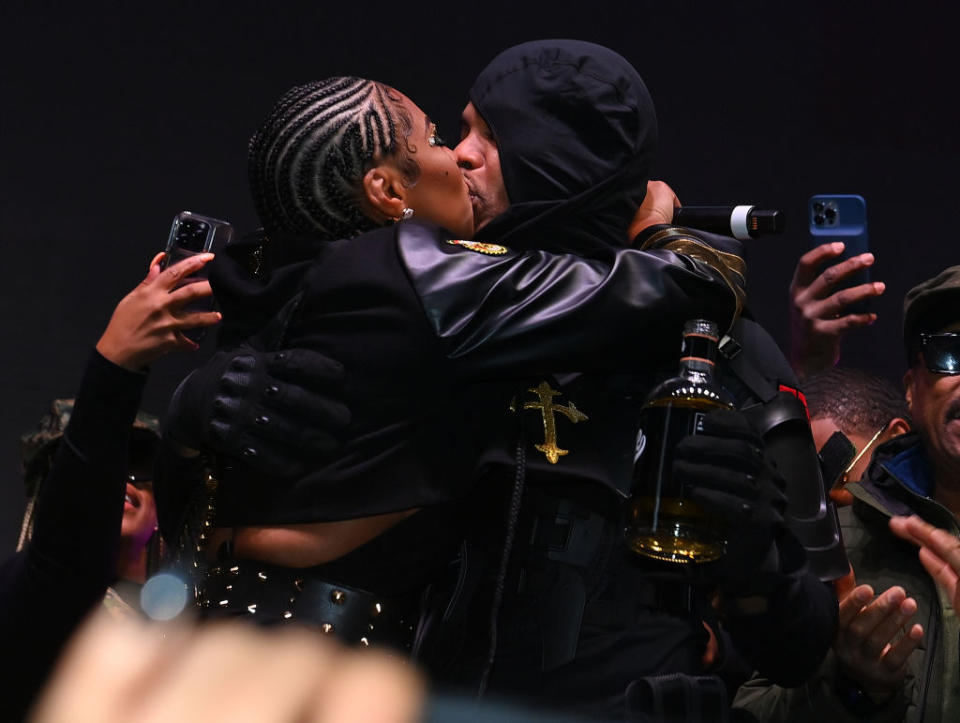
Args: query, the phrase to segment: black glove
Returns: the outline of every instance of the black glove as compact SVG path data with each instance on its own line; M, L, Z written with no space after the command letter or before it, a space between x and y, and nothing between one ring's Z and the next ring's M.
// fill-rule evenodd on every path
M252 469L269 476L285 478L298 477L341 445L338 436L350 422L350 410L339 400L344 374L342 364L320 353L304 349L262 352L246 345L233 350L219 352L204 366L191 373L176 389L168 415L166 434L181 445L243 460Z
M764 457L762 440L742 413L734 411L717 411L704 416L702 432L684 438L675 449L673 473L689 490L688 495L708 513L722 520L726 530L727 552L720 566L720 573L725 581L738 582L748 580L764 572L776 572L776 547L772 544L783 528L786 503L783 478Z

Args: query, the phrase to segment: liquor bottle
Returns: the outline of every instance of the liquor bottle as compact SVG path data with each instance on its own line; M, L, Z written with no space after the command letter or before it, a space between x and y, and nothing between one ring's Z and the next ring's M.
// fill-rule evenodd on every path
M638 555L674 563L707 562L718 559L724 552L724 532L719 521L710 517L689 497L682 481L674 478L672 468L674 447L684 437L702 430L702 418L711 411L734 408L733 399L715 379L714 371L718 340L717 323L701 319L686 321L683 333L679 374L658 385L648 396L641 411L637 447L639 455L635 463L631 496L627 504L625 533L628 547Z

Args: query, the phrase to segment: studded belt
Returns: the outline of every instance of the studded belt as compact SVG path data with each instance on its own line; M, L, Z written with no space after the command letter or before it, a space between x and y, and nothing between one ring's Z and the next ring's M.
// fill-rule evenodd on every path
M272 565L248 560L226 559L212 567L197 603L204 617L248 616L251 621L266 625L294 622L316 628L324 633L334 635L348 644L367 645L386 645L403 650L410 650L417 620L415 606L402 604L367 591L320 578L313 568L298 569Z

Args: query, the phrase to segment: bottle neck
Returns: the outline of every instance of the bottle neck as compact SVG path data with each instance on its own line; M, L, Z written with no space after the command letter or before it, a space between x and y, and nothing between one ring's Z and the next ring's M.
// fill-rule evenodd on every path
M689 381L700 384L705 384L713 381L714 375L712 366L705 367L701 365L692 365L685 363L681 363L680 372L679 376Z
M701 382L712 381L714 376L714 368L717 351L717 340L715 336L698 333L685 333L681 353L679 375L692 381Z

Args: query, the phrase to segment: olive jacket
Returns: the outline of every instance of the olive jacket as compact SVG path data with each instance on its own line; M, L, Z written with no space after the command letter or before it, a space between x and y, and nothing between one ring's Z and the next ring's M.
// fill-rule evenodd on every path
M960 535L957 517L927 494L932 490L932 472L919 439L913 432L891 440L879 448L863 481L846 485L855 497L854 505L839 510L845 544L858 584L870 584L878 594L894 585L902 586L919 604L914 620L925 628L923 642L908 660L908 673L899 692L881 707L857 702L857 695L842 684L832 651L814 678L801 686L787 690L756 678L740 688L734 707L747 709L761 721L897 721L935 723L960 720L960 622L948 596L940 590L919 562L916 548L895 536L886 524L893 515L917 514L931 524Z

